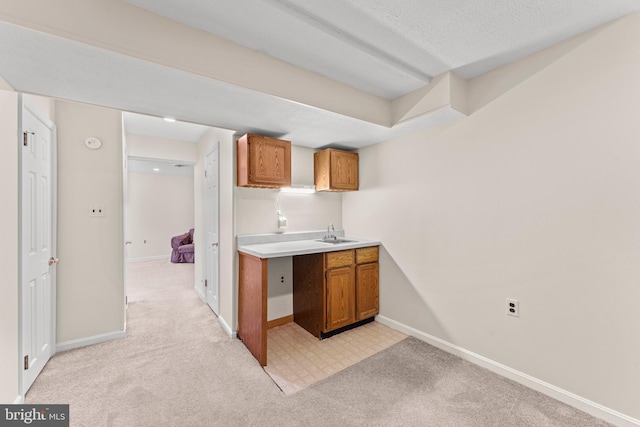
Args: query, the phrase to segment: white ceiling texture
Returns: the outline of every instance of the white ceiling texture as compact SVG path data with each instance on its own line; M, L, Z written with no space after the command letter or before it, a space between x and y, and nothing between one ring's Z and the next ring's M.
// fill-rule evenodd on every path
M449 71L464 79L469 79L640 9L639 0L237 0L117 0L109 0L138 12L156 14L225 39L304 70L311 71L365 94L384 107L400 97L429 85L435 77ZM171 116L184 121L281 137L291 140L295 144L317 148L331 145L358 148L409 132L457 119L464 115L451 108L417 116L405 121L373 120L262 90L259 85L231 83L109 49L106 43L98 46L31 28L11 19L4 19L0 2L0 75L16 90L107 106L158 117ZM145 126L145 118L128 114L127 126ZM153 124L147 121L145 134L153 133ZM86 16L100 25L99 17Z

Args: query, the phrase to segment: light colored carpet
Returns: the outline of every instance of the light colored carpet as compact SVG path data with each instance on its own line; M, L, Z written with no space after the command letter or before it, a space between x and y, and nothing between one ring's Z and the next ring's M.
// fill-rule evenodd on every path
M277 398L281 393L239 340L231 340L223 331L209 307L200 300L193 290L193 264L171 264L167 259L129 263L129 302L126 338L57 354L47 365L26 396L27 403L70 403L70 417L72 426L154 426L223 425L223 420L232 419L242 424L243 410L267 398Z
M323 381L313 385L292 397L308 391L303 400L321 402L326 411L333 411L335 407L350 408L352 419L368 420L367 425L394 426L442 426L463 427L494 426L498 427L531 426L557 427L562 426L611 426L605 422L544 395L445 352L414 338L410 337L397 344Z
M127 338L61 353L52 358L26 396L27 403L69 403L71 426L463 426L607 426L604 422L412 338L408 338L373 356L292 395L283 394L241 343L226 336L210 310L193 292L193 271L190 265L177 265L162 260L131 263Z

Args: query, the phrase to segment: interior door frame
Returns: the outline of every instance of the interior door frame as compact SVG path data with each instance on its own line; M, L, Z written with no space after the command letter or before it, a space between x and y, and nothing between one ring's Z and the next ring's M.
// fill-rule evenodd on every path
M23 108L27 110L41 121L51 131L51 151L50 155L51 169L51 254L55 257L57 253L57 129L55 123L47 118L43 118L22 94L18 94L18 131L16 142L21 147L23 120ZM23 158L22 150L18 150L18 237L18 265L18 340L19 356L17 369L19 373L18 378L19 394L24 402L26 392L25 387L22 348L23 350L23 291L22 282L23 278L22 265L23 226L22 195L23 186L22 175L23 170L22 166ZM57 304L57 265L53 264L51 268L51 305L50 309L51 317L50 325L51 329L51 357L55 356L56 350L57 338L56 334L57 316L56 308Z

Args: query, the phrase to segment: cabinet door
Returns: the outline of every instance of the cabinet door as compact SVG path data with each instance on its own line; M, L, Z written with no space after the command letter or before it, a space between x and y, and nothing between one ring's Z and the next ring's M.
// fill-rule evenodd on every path
M290 186L291 182L290 149L290 142L256 135L252 135L250 139L249 160L249 181L256 184L273 185Z
M379 297L378 274L378 262L366 264L357 265L356 270L356 320L362 320L373 316L379 312Z
M316 187L316 191L354 191L358 190L358 153L350 152L329 148L315 153L314 154L314 183Z
M237 140L237 185L241 187L274 188L291 186L291 142L258 135L246 134Z
M353 323L355 319L355 270L353 266L349 266L327 270L326 286L327 298L325 330L330 331Z
M330 153L331 158L330 163L330 176L331 188L343 190L358 190L358 155L357 153L333 150Z

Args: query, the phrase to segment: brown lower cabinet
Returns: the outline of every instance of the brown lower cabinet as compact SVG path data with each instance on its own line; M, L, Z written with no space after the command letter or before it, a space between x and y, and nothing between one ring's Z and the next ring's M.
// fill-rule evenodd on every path
M293 301L294 321L313 335L320 338L325 334L375 316L379 311L378 276L378 246L310 255L293 256Z
M378 262L374 262L356 266L356 320L360 320L367 319L379 313L379 294L378 277L379 275Z
M378 246L363 248L306 255L293 255L293 291L294 321L315 336L322 338L325 334L336 333L340 329L371 318L379 312L378 283ZM238 336L262 366L267 366L267 309L268 287L268 260L244 253L239 251Z

